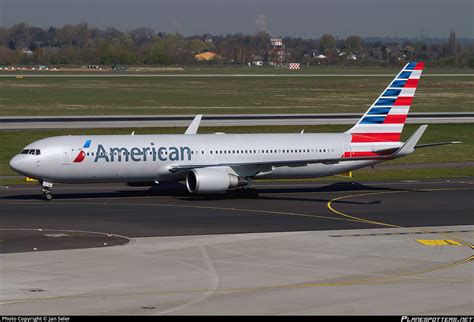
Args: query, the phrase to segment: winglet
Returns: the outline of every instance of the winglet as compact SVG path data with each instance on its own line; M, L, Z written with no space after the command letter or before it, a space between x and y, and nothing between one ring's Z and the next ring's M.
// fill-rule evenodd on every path
M415 149L416 144L417 144L421 137L424 133L428 126L429 125L421 125L412 135L396 153L395 156L398 157L404 156L413 153Z
M196 134L198 129L203 115L201 113L200 115L196 115L184 134L190 135L195 134Z

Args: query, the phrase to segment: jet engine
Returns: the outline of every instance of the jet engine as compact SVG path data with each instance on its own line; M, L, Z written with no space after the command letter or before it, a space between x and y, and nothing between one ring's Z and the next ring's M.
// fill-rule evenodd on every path
M188 172L186 179L187 190L192 193L200 194L225 193L229 189L247 185L248 183L247 179L229 173L221 169L202 168L198 169L194 169Z

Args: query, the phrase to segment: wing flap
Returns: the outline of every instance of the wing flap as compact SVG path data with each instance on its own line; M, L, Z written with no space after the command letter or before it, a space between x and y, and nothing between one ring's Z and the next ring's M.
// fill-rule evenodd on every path
M387 160L393 158L390 156L381 156L379 157L359 157L347 158L319 159L295 160L284 160L264 161L241 162L225 163L203 164L172 165L168 166L168 170L172 173L176 173L182 171L198 168L213 167L230 166L228 167L257 166L281 167L283 166L296 167L319 163L326 164L336 164L340 162L353 161L359 161L366 160L364 161L379 160Z

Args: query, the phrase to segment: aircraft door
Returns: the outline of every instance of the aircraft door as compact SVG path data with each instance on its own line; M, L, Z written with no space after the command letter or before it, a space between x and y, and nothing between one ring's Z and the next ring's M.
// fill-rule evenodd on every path
M70 151L66 150L67 151L63 151L61 155L61 164L64 165L69 165L71 162L71 156Z

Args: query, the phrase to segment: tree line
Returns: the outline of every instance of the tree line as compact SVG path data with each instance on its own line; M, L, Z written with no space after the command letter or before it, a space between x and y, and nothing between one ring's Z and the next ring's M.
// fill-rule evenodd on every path
M368 41L354 34L344 39L339 39L328 33L317 39L308 39L293 37L283 37L284 49L272 47L271 36L262 32L252 35L239 34L219 35L203 35L185 36L175 33L156 32L149 28L139 28L124 32L113 27L103 29L92 27L85 23L60 27L38 28L22 22L11 27L0 27L0 65L29 65L68 66L91 65L116 66L144 65L153 66L208 64L246 65L257 60L267 63L277 62L282 63L296 62L305 65L322 65L397 66L409 60L422 60L436 66L449 66L474 68L474 46L472 41L462 44L457 40L455 33L451 32L447 40L428 40L418 39L398 41L390 40ZM198 63L194 55L208 51L218 54L215 60Z

